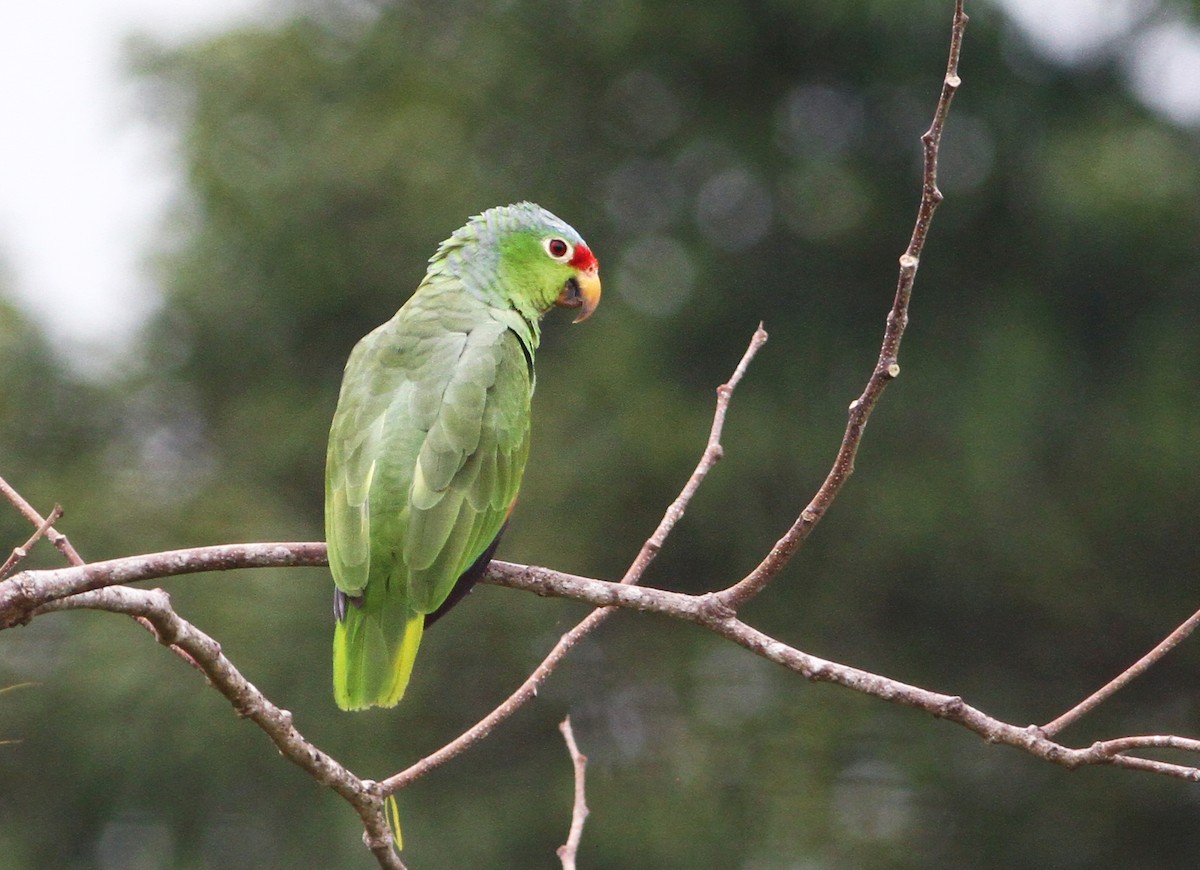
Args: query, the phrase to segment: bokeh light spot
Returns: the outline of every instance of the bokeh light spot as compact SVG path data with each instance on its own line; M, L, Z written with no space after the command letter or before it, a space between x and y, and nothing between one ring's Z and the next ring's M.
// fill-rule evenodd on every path
M604 200L609 215L625 232L640 233L656 231L668 224L677 215L684 191L677 170L669 161L636 158L623 162L606 178Z
M771 196L764 184L744 169L735 168L717 174L702 187L697 198L696 221L701 232L710 243L727 251L735 252L743 250L760 241L770 229L772 218Z
M668 316L678 311L691 295L694 286L696 267L690 254L680 242L665 236L649 236L638 240L625 250L616 271L616 283L623 299L639 311L652 316Z
M807 240L819 242L833 240L860 225L868 217L870 202L869 196L859 178L849 170L837 164L817 163L783 176L779 186L780 213L784 225Z
M679 127L682 117L682 108L678 96L658 75L644 70L635 70L617 79L610 87L603 100L604 129L615 142L628 147L647 148L658 144L673 134Z
M783 99L776 117L777 142L787 152L798 156L819 157L839 154L857 145L860 141L864 123L864 112L860 100L855 93L835 86L807 84L792 89Z

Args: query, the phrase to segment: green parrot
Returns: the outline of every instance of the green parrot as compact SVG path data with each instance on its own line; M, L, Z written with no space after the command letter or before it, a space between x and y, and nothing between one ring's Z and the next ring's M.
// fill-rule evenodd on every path
M346 366L327 451L325 519L330 568L335 582L334 699L345 710L395 706L404 694L424 629L460 599L487 568L514 503L528 455L535 352L540 340L539 318L554 306L578 309L577 323L589 317L602 295L597 260L575 229L537 205L526 202L490 209L471 219L439 246L419 287L393 318L364 337L352 351Z

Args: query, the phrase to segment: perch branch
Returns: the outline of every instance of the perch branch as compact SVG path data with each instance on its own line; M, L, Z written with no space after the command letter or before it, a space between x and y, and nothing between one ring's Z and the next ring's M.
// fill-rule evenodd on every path
M589 810L586 803L586 777L587 757L580 752L574 736L569 715L559 725L572 761L574 774L574 796L572 818L567 841L555 851L562 865L562 870L575 870L578 850L582 835L584 824L589 814Z
M324 543L296 544L230 544L164 552L84 564L60 569L22 572L0 583L0 629L26 621L33 610L54 600L105 587L183 574L251 567L319 566L327 564Z
M961 0L956 1L947 67L931 126L921 137L924 155L922 193L910 241L899 261L899 274L893 304L888 314L880 353L862 394L850 404L848 420L843 439L827 477L813 498L760 563L741 581L721 594L721 603L735 611L759 593L786 565L824 515L854 470L855 459L865 427L887 384L899 375L898 353L909 318L908 311L917 269L934 213L943 196L937 185L938 158L942 136L951 102L961 83L958 71L963 36L968 19Z
M692 622L814 682L828 682L893 703L918 709L961 725L989 742L1013 746L1039 758L1069 768L1100 764L1147 771L1200 782L1200 768L1126 755L1127 751L1161 748L1200 753L1200 740L1170 735L1120 737L1076 749L1058 742L1036 725L1018 726L993 718L955 696L938 693L804 653L757 630L733 616L720 602L720 592L694 595L582 577L539 567L494 561L482 582L588 603L597 608L588 619L619 607ZM224 659L216 643L170 610L166 592L115 586L54 600L32 613L34 617L44 612L86 607L145 616L154 626L162 644L176 643L194 656L215 686L234 703L235 709L265 730L287 756L328 785L326 768L308 759L327 758L295 733L288 714L275 708ZM322 563L323 544L264 543L236 545L238 549L219 562L219 570ZM214 569L209 547L113 560L114 567L143 572L146 564L158 565L176 575ZM503 717L491 721L465 745L457 746L462 737L404 771L377 784L359 780L378 799L405 786L485 736ZM245 690L254 703L237 701ZM32 579L47 572L28 571Z

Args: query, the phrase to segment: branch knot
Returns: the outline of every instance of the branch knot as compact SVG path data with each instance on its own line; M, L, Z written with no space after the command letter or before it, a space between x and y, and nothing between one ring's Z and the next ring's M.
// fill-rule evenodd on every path
M735 619L737 614L735 609L721 597L721 593L714 593L710 592L698 597L697 602L697 614L701 621L707 623L715 623Z

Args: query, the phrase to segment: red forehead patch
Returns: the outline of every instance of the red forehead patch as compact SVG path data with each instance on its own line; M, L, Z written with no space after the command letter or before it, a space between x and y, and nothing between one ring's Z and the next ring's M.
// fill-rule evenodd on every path
M598 263L595 257L590 250L585 244L581 243L576 246L573 256L568 264L581 271L590 271L598 268Z

